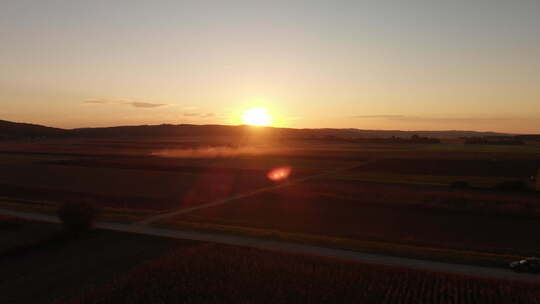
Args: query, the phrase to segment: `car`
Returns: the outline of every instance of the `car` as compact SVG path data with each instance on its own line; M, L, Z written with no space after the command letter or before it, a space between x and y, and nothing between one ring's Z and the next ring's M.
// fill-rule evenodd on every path
M540 273L540 258L531 257L533 258L528 258L517 261L511 262L509 265L510 268L516 272L523 273L521 272L530 273Z

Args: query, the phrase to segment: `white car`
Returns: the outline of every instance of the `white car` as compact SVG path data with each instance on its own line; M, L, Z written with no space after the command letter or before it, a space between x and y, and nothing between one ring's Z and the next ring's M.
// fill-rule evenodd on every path
M509 265L510 268L516 272L536 273L540 273L540 258L536 258L532 257L533 258L527 258L522 260L511 262Z

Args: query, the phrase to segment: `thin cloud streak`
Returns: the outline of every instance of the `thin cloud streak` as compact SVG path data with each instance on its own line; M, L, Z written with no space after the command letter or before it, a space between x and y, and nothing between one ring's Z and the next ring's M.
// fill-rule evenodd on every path
M394 121L404 121L427 122L446 122L457 123L492 122L510 121L517 120L539 120L540 118L536 118L510 117L429 117L417 116L395 115L360 115L356 116L352 116L351 118L362 119L382 119Z
M203 113L191 112L187 112L182 114L184 115L182 116L191 117L199 117L206 118L215 116L215 114L213 113Z
M404 118L407 116L401 115L356 115L358 116L354 116L351 118L366 119L395 119Z
M128 104L132 105L133 107L142 108L154 108L159 107L166 106L166 104L157 104L153 103L139 102L129 102Z
M87 100L82 103L86 104L107 105L115 104L118 105L129 105L138 108L155 108L160 107L167 106L167 104L152 103L146 102L127 101L117 100L102 100L96 99L98 100Z
M113 103L113 102L105 100L87 100L82 103L89 104L109 104Z

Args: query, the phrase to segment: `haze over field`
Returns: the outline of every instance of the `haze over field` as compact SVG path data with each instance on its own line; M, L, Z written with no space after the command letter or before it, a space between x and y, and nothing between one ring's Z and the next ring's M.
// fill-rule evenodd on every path
M153 152L152 155L161 157L184 158L223 158L247 156L266 155L280 153L284 154L293 150L290 149L273 147L264 146L266 147L254 146L230 147L217 146L217 147L192 148L186 149L165 149Z
M456 129L524 133L540 133L540 2L536 0L505 1L501 0L455 1L321 1L317 0L275 1L55 1L5 0L0 3L0 22L2 47L0 51L0 119L28 122L66 128L139 124L182 123L205 124L241 124L244 110L255 107L267 109L271 116L254 122L281 127L440 130Z

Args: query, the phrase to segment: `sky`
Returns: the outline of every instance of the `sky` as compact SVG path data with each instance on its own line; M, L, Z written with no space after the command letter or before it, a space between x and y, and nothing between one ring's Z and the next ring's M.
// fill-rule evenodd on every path
M536 0L407 0L384 1L336 0L241 1L237 0L155 1L1 0L0 5L0 119L41 124L65 128L143 124L180 123L207 124L240 124L242 112L250 107L265 107L272 116L274 126L301 128L341 128L423 130L474 130L540 134L540 1Z

